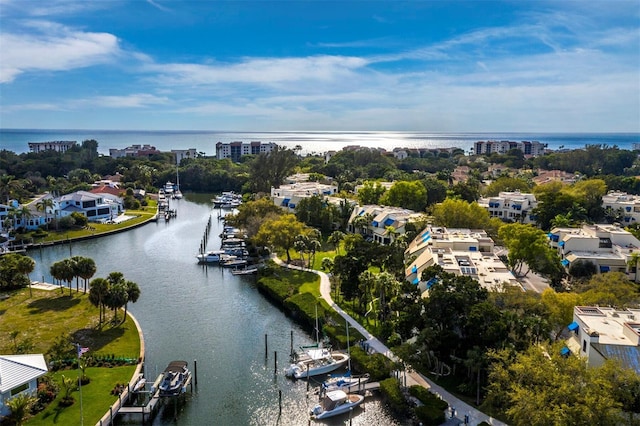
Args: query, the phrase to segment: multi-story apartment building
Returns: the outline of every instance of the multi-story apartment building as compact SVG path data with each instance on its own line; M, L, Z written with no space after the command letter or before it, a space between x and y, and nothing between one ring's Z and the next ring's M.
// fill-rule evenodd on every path
M587 359L587 363L591 366L599 366L609 359L614 359L621 363L624 367L632 369L640 375L640 309L630 309L620 310L610 307L586 306L574 306L573 323L567 326L572 333L563 352L568 355L570 351Z
M553 228L549 234L550 245L557 249L562 259L562 264L569 269L571 264L577 261L588 261L596 265L597 269L600 273L612 271L626 273L630 280L640 281L640 274L636 265L629 265L630 260L636 255L640 254L640 241L629 232L617 225L605 224L596 224L592 225L585 225L580 228Z
M244 155L258 155L262 153L268 153L274 150L278 145L272 142L267 143L263 143L259 141L254 141L246 143L241 141L233 141L235 142L226 143L218 142L216 145L216 158L220 160L221 159L229 158L233 161L236 162L240 161L240 157Z
M354 233L359 233L366 238L384 245L389 244L394 240L396 236L405 233L405 225L410 222L414 222L424 219L423 214L407 209L397 207L374 205L367 205L363 206L355 205L354 209L348 222L347 231Z
M612 191L602 197L602 207L606 209L609 208L619 217L620 221L626 225L638 222L640 222L640 196L630 195L624 192Z
M160 154L162 151L157 150L155 146L152 146L148 144L141 145L139 144L135 144L130 146L123 149L110 148L109 153L110 157L114 158L131 157L149 157L153 155Z
M501 192L495 197L488 197L479 199L478 204L487 209L491 217L496 217L505 221L519 222L531 224L535 223L536 216L531 214L533 210L538 204L534 194L526 193L520 193L518 190L513 192Z
M337 185L305 181L295 181L295 183L285 184L277 188L271 188L271 197L275 205L279 206L289 212L293 213L297 205L301 199L311 197L315 195L323 197L329 197L337 193L338 189ZM295 177L291 177L287 179L295 179Z
M189 159L196 158L198 154L196 148L189 148L191 149L181 150L171 150L172 155L173 154L176 161L176 165L180 165L181 161L184 159Z
M50 141L46 142L28 142L28 145L31 152L37 153L45 151L50 151L65 152L77 145L77 141Z
M512 149L518 149L526 156L538 156L544 154L547 145L537 141L523 141L519 142L515 141L478 141L474 143L474 151L475 155L496 153L503 154Z
M411 242L405 253L405 258L411 261L405 272L405 277L407 281L417 286L423 293L428 291L433 282L422 282L422 272L430 266L439 265L447 272L459 275L469 276L477 280L483 287L493 291L499 291L505 283L509 285L520 286L517 280L500 259L494 251L494 243L484 230L456 229L448 229L444 227L437 227L429 225Z

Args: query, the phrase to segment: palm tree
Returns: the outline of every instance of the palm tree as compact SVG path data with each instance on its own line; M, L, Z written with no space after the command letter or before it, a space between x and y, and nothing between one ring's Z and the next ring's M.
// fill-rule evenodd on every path
M336 230L329 236L328 241L330 243L335 246L334 247L337 255L338 253L339 255L339 250L341 241L344 239L345 235L342 231Z
M95 306L99 308L99 323L101 326L103 319L103 311L105 307L105 302L109 289L110 284L109 281L103 278L97 278L92 280L90 284L89 297L89 301Z
M97 269L95 262L93 259L86 257L81 257L76 261L77 272L78 276L84 280L84 293L88 292L87 291L87 283L93 276L96 273Z
M393 275L387 272L382 272L376 276L375 287L380 296L381 319L384 321L386 318L386 312L388 303L397 292L400 285Z
M35 261L31 258L27 256L21 256L17 260L15 267L18 273L24 274L27 278L29 282L30 297L32 297L31 281L28 275L34 270L35 266Z
M70 259L66 259L54 263L50 268L50 272L54 279L67 282L71 295L71 283L75 277L74 262ZM61 289L62 292L62 286Z
M122 307L126 305L128 296L126 287L126 283L122 280L110 285L106 298L105 302L106 306L113 310L113 323L117 325L117 310Z
M22 190L23 186L20 180L16 180L15 176L9 175L4 175L0 177L0 200L8 204L9 200L14 197Z
M47 228L48 230L49 228L49 224L48 217L49 209L53 209L53 208L55 204L53 200L53 199L48 196L46 196L42 198L36 203L36 207L38 211L43 211L45 214L45 221Z
M22 425L31 407L38 399L28 393L22 393L6 401L7 408L8 406L11 412L10 417L14 424L18 426Z
M27 220L31 218L33 215L31 211L27 206L23 205L22 206L15 210L15 216L20 219L20 224L24 227L28 226L27 225Z
M134 282L130 281L126 281L125 285L125 289L127 294L127 300L124 305L125 309L125 314L123 318L123 323L126 318L128 302L135 303L138 299L141 293L139 286Z

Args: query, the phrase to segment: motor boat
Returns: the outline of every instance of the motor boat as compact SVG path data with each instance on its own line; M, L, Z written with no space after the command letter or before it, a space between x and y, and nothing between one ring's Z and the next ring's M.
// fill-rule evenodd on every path
M186 391L185 387L188 381L190 381L191 375L190 371L187 368L188 363L185 361L172 361L163 372L162 379L158 387L160 396L175 396Z
M349 355L341 352L331 350L327 348L319 348L317 349L309 349L304 357L299 361L290 365L285 372L288 377L292 377L298 379L321 375L329 373L345 365L349 359Z
M200 263L219 263L224 258L226 253L225 250L211 250L213 251L208 251L204 253L199 253L196 257Z
M330 392L336 390L341 390L347 392L355 391L364 386L368 382L370 377L369 374L359 375L351 375L351 371L347 371L344 375L339 375L330 377L322 383L321 392L324 393Z
M326 393L326 395L321 399L320 403L313 407L311 414L314 419L323 419L348 412L362 403L365 397L363 395L347 393L341 390L335 390Z

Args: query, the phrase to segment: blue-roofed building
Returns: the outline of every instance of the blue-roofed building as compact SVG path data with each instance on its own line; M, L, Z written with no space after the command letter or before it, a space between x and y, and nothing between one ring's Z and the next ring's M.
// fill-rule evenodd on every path
M271 197L275 205L279 206L284 210L291 213L295 212L295 207L302 199L314 196L318 196L326 200L330 198L338 192L338 187L327 179L325 182L308 181L310 174L297 174L287 177L285 180L286 183L277 188L271 188Z
M390 244L397 236L405 233L405 225L410 222L421 221L425 219L424 215L411 210L398 207L374 205L367 205L363 206L357 206L354 210L349 220L347 229L349 232L362 234L367 239L385 245ZM367 223L362 223L361 217L367 218Z
M585 357L590 366L598 366L603 364L605 360L612 359L619 361L625 367L632 369L640 376L640 309L631 309L619 310L609 307L575 306L574 311L574 322L568 325L571 335L567 342L567 346L573 353Z
M405 271L405 280L417 285L425 298L433 282L421 282L422 274L425 269L436 264L442 267L446 272L470 277L477 280L483 287L493 291L498 291L502 289L504 284L517 286L521 288L519 282L494 252L494 241L482 230L458 229L448 229L443 227L427 226L410 244L405 253L405 259L413 259Z
M500 192L496 197L479 198L478 204L488 210L490 216L498 218L506 222L517 222L535 224L535 217L532 217L532 210L537 207L538 203L535 196L530 193L520 193L519 191L509 192Z
M617 225L613 224L595 224L591 225L585 225L579 228L553 228L549 234L549 245L557 251L562 260L562 264L567 268L576 261L588 261L594 264L599 273L614 272L620 272L626 274L628 278L637 282L640 281L640 273L637 266L630 266L629 262L635 254L640 253L640 241L634 235Z

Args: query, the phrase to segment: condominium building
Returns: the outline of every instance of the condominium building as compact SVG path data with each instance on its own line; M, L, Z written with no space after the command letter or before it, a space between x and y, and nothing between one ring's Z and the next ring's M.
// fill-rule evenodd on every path
M536 141L523 141L519 142L513 141L478 141L474 143L474 152L476 155L493 153L504 154L513 149L518 149L526 156L536 156L543 155L547 146L546 144Z
M28 142L28 145L31 152L38 153L46 151L54 151L63 153L76 146L78 141L49 141L47 142Z
M337 185L305 181L296 181L296 182L282 185L277 188L271 188L271 197L275 205L279 206L289 212L294 212L297 205L301 199L311 197L315 195L323 197L329 197L337 193L338 189ZM295 180L301 176L287 178L290 180Z
M161 151L157 150L155 146L152 146L148 144L141 145L139 144L135 144L130 146L123 149L110 148L109 153L110 157L114 158L131 157L149 157L153 155L161 154Z
M236 162L240 161L240 157L244 155L258 155L262 153L268 153L276 149L277 145L273 142L265 143L258 141L247 142L247 143L240 141L235 141L228 143L218 142L216 145L216 158L220 160L221 159L229 158L233 161Z
M595 224L593 225L584 225L580 228L553 228L548 235L550 245L557 250L562 259L562 264L567 268L576 261L587 261L593 263L600 273L612 271L626 273L629 279L636 281L640 280L637 267L628 265L634 254L640 254L640 241L629 232L617 225L605 224Z
M469 276L477 280L481 286L492 291L500 291L504 284L520 286L519 282L494 251L494 243L484 230L456 229L448 229L444 227L437 227L429 225L411 242L405 253L405 259L411 260L405 271L405 277L407 281L418 286L425 296L434 281L422 281L422 274L424 270L433 265L440 265L446 272L462 276Z
M181 161L184 159L192 159L197 157L198 155L196 148L189 148L191 149L179 150L171 150L172 155L173 154L176 161L176 165L180 165Z
M602 197L602 207L606 209L610 208L613 212L619 216L619 220L626 225L638 222L640 222L640 196L630 195L624 192L612 191Z
M572 333L567 342L567 347L563 350L567 355L571 352L586 358L589 366L599 366L609 359L614 359L621 363L623 367L630 368L640 375L640 309L630 309L620 310L610 307L586 306L574 306L573 323L568 325L568 329Z
M405 225L410 222L416 222L424 219L424 215L411 210L398 207L374 205L368 205L362 206L356 205L348 222L347 231L354 233L359 233L369 240L385 245L390 244L397 235L405 234Z
M528 193L520 193L518 190L513 192L500 192L498 196L481 198L477 201L479 205L487 209L491 217L496 217L505 221L527 223L531 224L535 223L536 217L532 213L533 209L538 205L535 195Z

